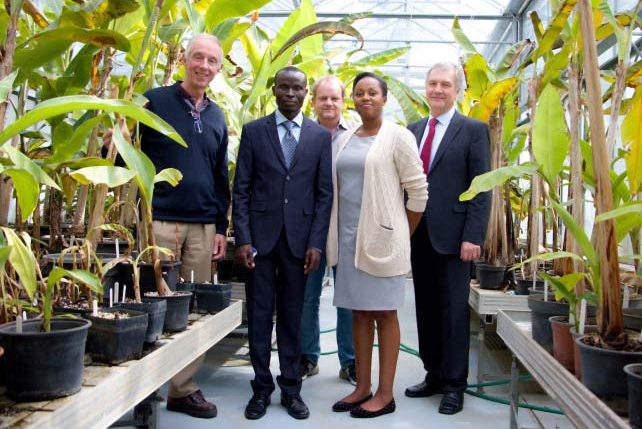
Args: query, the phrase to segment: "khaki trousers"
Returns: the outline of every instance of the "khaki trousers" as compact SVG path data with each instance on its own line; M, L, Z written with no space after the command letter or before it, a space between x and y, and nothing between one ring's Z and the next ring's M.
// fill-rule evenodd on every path
M194 272L194 282L200 282L211 281L211 260L216 229L214 224L204 224L166 221L153 221L153 227L157 245L168 248L174 252L177 260L181 260L180 276L188 282L191 278L191 273ZM193 378L202 365L205 355L201 355L173 377L170 381L168 396L176 398L185 397L200 389Z

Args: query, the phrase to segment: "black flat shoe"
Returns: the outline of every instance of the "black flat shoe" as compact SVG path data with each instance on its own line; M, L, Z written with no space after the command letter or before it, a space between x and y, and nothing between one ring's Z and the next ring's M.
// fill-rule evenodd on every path
M373 397L372 393L369 393L367 396L357 401L353 402L339 401L332 405L332 412L346 412L350 411L355 408L358 407Z
M439 413L448 415L452 415L460 412L463 408L463 404L464 400L463 396L463 392L446 392L443 396L439 408Z
M393 398L389 403L379 410L373 411L369 411L364 409L359 406L350 410L351 417L358 418L372 418L381 416L386 414L393 413L396 409L396 404Z
M405 391L405 395L412 398L427 397L431 396L438 393L442 393L442 388L433 382L428 382L425 380L420 383L409 387Z
M244 414L247 419L251 420L255 420L263 417L266 413L267 408L270 404L270 394L261 392L254 394L246 406Z

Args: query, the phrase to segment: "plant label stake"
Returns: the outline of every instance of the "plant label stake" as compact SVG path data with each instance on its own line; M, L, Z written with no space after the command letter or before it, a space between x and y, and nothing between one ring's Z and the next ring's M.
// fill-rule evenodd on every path
M190 281L192 283L194 283L194 272L195 271L191 270Z
M217 273L214 273L213 278L213 282L214 284L218 284L218 278Z
M544 301L547 302L548 300L548 285L546 280L544 280Z
M533 291L536 291L536 272L533 272L532 275L532 287Z
M96 299L94 299L92 303L92 314L95 318L96 317L98 316L98 304Z
M118 303L119 301L119 282L115 282L114 285L114 303Z
M109 294L109 307L112 308L113 304L113 289L110 289Z
M124 303L126 302L126 283L123 287L122 297L121 302Z
M630 291L628 286L626 285L624 286L623 295L623 301L622 308L625 309L629 308L630 300Z
M23 320L27 320L27 315L26 311L23 311L22 314L22 318Z
M16 319L16 333L22 333L23 331L23 326L22 324L23 320L21 316L17 316Z
M585 299L582 299L580 303L580 316L578 332L580 335L584 335L586 318L587 303Z
M117 237L115 240L116 259L120 257L119 240Z

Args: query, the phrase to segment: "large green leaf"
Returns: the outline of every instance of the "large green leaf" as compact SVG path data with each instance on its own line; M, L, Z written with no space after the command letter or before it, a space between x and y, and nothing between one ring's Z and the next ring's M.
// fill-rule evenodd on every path
M103 114L87 120L75 128L70 138L66 141L54 146L52 155L44 160L46 165L54 166L60 163L69 161L81 150L87 137L93 130L97 126L104 121L107 115Z
M465 52L470 53L477 53L477 50L469 39L465 34L461 28L457 17L455 17L452 26L451 31L457 43Z
M74 57L62 76L56 80L56 90L59 95L71 95L76 94L83 90L91 78L93 65L94 55L101 49L93 45L88 44L83 47Z
M151 160L140 150L136 148L129 142L125 140L119 128L115 127L113 130L112 141L116 146L117 150L129 169L135 173L134 177L138 185L141 195L149 207L151 207L153 197L154 183L156 172L155 168Z
M4 77L0 82L0 102L4 101L7 97L11 91L13 87L13 83L16 77L18 72L14 70L14 72Z
M13 164L16 169L23 170L30 174L40 183L58 190L60 191L60 188L53 179L49 176L33 161L10 144L0 146L0 149L7 153Z
M528 12L528 15L531 20L532 27L536 38L536 42L540 43L545 29L539 16L535 10Z
M491 80L495 80L493 74L485 58L481 54L475 53L466 56L463 65L466 81L466 93L471 101L475 101L480 100L482 96L487 90Z
M135 175L136 173L126 168L114 166L97 166L93 167L81 168L69 174L82 185L97 184L104 184L111 188L123 185L131 180Z
M102 99L94 96L77 95L53 98L38 104L35 108L19 118L4 129L0 134L0 145L9 139L41 121L63 114L83 110L102 110L119 113L143 123L186 147L184 140L167 122L148 110L129 101L117 99Z
M540 166L542 172L548 183L554 186L558 175L562 169L570 147L570 139L565 120L565 116L558 90L551 85L546 85L539 98L532 128L532 138L533 152L535 159Z
M413 91L407 87L402 82L391 76L386 75L384 78L388 85L389 91L395 98L402 109L408 123L421 119L421 116L417 108L417 105L409 95L408 90Z
M205 20L206 28L210 30L220 23L230 18L241 17L246 15L253 11L261 8L272 0L214 0L209 6L205 15Z
M475 177L467 190L459 196L459 201L468 201L472 199L480 193L488 191L497 186L503 185L508 180L514 178L519 178L528 175L530 175L537 171L537 165L531 164L524 164L520 165L504 166Z
M509 48L504 55L500 61L497 66L496 73L499 76L503 76L509 72L511 68L515 65L525 51L532 48L532 43L529 39L525 39L516 43Z
M562 77L562 75L567 69L571 53L571 44L565 44L563 48L558 53L547 59L544 68L540 82L541 87L545 87L549 83Z
M604 213L598 215L595 219L596 222L600 222L611 219L617 219L622 216L632 214L642 215L642 202L636 202L638 201L626 204Z
M299 44L298 52L303 61L316 57L324 53L323 44L323 35L329 33L322 33L303 38ZM300 19L303 24L307 26L319 22L312 1L313 0L299 0L300 7L301 12Z
M212 32L219 40L224 53L226 53L230 51L234 42L239 39L240 36L248 30L252 25L248 22L243 22L239 23L237 19L230 19L218 25Z
M40 192L40 188L39 184L30 173L25 170L13 169L10 168L6 169L0 165L0 172L9 175L13 182L13 186L16 192L16 197L20 208L21 218L23 222L26 222L29 217L37 206Z
M166 168L155 175L154 179L154 183L164 182L168 182L172 186L176 187L182 179L183 175L179 170L172 168Z
M621 135L623 147L627 150L625 158L627 169L627 173L630 185L630 192L634 195L640 192L640 187L642 183L642 90L642 86L638 86L636 90L631 109L625 117L622 123L621 130Z
M404 46L406 47L394 48L378 52L374 54L366 56L356 61L352 61L352 66L359 67L372 67L376 66L383 65L406 54L411 48L411 46Z
M37 263L30 247L30 240L29 236L24 234L22 240L13 229L5 227L0 227L4 233L8 246L12 249L9 258L9 262L18 275L21 284L24 290L32 302L37 289L36 270Z
M352 26L338 22L328 22L318 22L307 26L290 37L273 56L272 60L275 60L290 48L305 38L319 34L328 34L332 35L341 34L345 34L356 38L363 47L364 40L361 34L355 29Z

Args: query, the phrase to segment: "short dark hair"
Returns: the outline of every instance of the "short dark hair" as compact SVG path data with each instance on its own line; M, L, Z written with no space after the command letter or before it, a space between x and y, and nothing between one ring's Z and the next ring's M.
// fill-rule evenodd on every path
M307 87L307 76L303 71L296 67L292 66L287 66L277 71L274 76L274 82L276 83L277 77L278 79L279 74L287 72L291 72L300 73L303 75Z
M373 78L378 82L383 95L383 96L387 96L388 88L386 81L383 78L376 74L371 72L362 72L355 77L352 88L353 93L359 81L365 78Z

